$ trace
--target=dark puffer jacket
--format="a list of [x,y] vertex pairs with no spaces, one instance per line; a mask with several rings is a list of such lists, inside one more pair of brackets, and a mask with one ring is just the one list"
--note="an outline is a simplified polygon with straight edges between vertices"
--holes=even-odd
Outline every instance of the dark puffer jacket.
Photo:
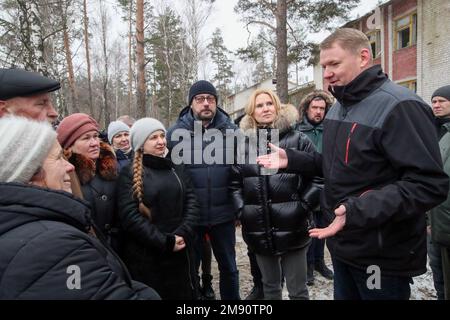
[[[194,191],[189,178],[182,166],[174,166],[170,159],[163,158],[150,155],[144,155],[143,202],[151,210],[152,222],[138,211],[138,202],[133,196],[133,178],[131,165],[122,170],[118,182],[118,206],[120,219],[125,235],[123,258],[135,280],[141,281],[155,288],[163,299],[190,299],[195,298],[196,290],[196,274],[192,246],[194,239],[194,229],[198,223],[199,210]],[[187,248],[174,253],[175,235],[182,236],[185,240]]]
[[127,153],[125,153],[121,150],[120,149],[115,151],[116,156],[118,164],[118,172],[119,172],[131,162],[133,162],[132,161],[134,157],[134,152],[135,151],[131,150]]
[[100,148],[100,155],[96,162],[93,161],[79,154],[72,153],[69,160],[75,167],[76,174],[80,182],[84,199],[90,203],[92,212],[92,217],[96,225],[106,237],[107,241],[117,252],[121,251],[119,244],[119,233],[115,194],[116,196],[116,180],[118,176],[118,164],[114,153],[112,147],[105,143],[101,143]]
[[[205,226],[210,225],[216,225],[227,222],[233,221],[236,217],[236,213],[230,199],[228,190],[231,166],[229,162],[233,163],[234,150],[233,146],[230,146],[225,143],[226,136],[232,136],[237,127],[231,120],[227,113],[218,107],[215,117],[206,131],[202,126],[200,121],[196,122],[191,111],[190,107],[185,107],[181,112],[176,124],[168,130],[167,139],[169,149],[172,151],[172,159],[179,160],[186,165],[191,177],[200,206],[201,217],[200,224]],[[212,163],[207,163],[204,156],[209,154],[206,149],[219,145],[223,148],[222,153],[223,157]],[[174,134],[179,129],[184,129],[184,134],[180,138]],[[219,139],[223,139],[223,144],[218,144],[214,131],[220,135]],[[195,121],[198,126],[198,130],[194,130]],[[219,156],[219,150],[214,153]]]
[[[295,174],[286,173],[282,171],[271,175],[262,175],[261,167],[255,164],[233,165],[232,183],[230,187],[235,205],[241,210],[240,218],[242,225],[243,237],[250,250],[260,255],[277,255],[306,246],[310,241],[308,230],[312,223],[311,212],[318,205],[320,193],[322,186],[322,180],[318,178],[311,180]],[[296,118],[296,109],[290,107],[281,109],[280,118],[274,123],[274,128],[279,130],[279,147],[284,148],[290,148],[310,152],[316,149],[311,141],[302,133],[292,128]],[[244,117],[240,124],[242,130],[252,129],[249,117]],[[273,139],[275,133],[273,129],[270,135]]]
[[[132,281],[125,266],[115,254],[105,246],[101,239],[88,233],[91,227],[90,210],[86,203],[65,192],[59,192],[28,185],[0,183],[0,299],[152,299],[159,298],[155,291],[140,283]],[[81,289],[68,289],[68,284],[74,284],[70,277],[77,275],[71,271],[70,266],[79,266]]]

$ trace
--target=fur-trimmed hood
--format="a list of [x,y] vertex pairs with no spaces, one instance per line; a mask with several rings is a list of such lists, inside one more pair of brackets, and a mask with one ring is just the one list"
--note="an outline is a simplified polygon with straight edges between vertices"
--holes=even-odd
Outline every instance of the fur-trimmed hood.
[[[275,121],[271,127],[280,131],[280,134],[284,133],[289,130],[295,125],[299,118],[299,115],[297,110],[294,106],[290,105],[282,105],[278,116]],[[240,122],[240,129],[244,131],[251,130],[256,131],[257,127],[256,126],[256,122],[249,115],[245,115]]]
[[102,142],[100,144],[100,155],[97,161],[94,161],[82,155],[78,154],[72,153],[68,159],[71,164],[74,165],[76,174],[80,181],[81,185],[84,185],[88,183],[93,179],[96,174],[100,174],[100,177],[108,181],[114,181],[118,176],[118,165],[116,157],[112,147],[106,143]]
[[334,103],[334,97],[330,94],[323,90],[313,90],[315,91],[309,93],[301,100],[299,109],[300,117],[300,121],[302,121],[305,117],[306,111],[313,99],[319,97],[323,99],[326,103],[325,115]]

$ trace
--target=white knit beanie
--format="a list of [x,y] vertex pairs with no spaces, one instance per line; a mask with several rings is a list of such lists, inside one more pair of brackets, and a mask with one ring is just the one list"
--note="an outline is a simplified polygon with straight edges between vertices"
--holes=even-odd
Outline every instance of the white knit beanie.
[[130,130],[130,128],[124,122],[120,121],[114,121],[110,123],[108,127],[108,139],[111,145],[112,143],[113,137],[117,134],[124,131],[129,132]]
[[0,182],[14,182],[27,183],[43,164],[56,140],[56,133],[50,125],[46,122],[40,122],[21,117],[11,116],[0,118]]
[[149,136],[154,132],[160,130],[166,132],[164,125],[159,121],[153,118],[142,118],[135,122],[131,128],[130,133],[130,139],[132,147],[134,151],[138,151],[142,147]]

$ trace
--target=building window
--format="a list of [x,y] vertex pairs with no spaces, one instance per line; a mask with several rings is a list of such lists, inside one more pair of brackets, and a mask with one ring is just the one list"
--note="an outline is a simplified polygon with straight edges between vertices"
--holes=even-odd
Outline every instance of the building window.
[[395,39],[396,43],[395,48],[398,49],[405,48],[416,44],[417,38],[417,14],[416,13],[409,15],[396,20],[394,24],[395,26]]
[[417,91],[417,81],[415,80],[408,80],[410,81],[399,82],[398,84],[402,86],[407,88],[416,93]]
[[372,51],[372,55],[374,59],[380,56],[381,50],[381,32],[378,30],[367,34],[371,47]]

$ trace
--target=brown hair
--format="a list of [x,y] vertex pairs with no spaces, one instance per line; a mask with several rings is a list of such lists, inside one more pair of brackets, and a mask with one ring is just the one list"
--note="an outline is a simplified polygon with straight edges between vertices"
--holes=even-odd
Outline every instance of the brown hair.
[[275,107],[276,112],[277,114],[277,118],[278,118],[281,108],[281,103],[279,98],[272,90],[268,89],[256,89],[250,97],[248,102],[245,108],[245,113],[248,115],[252,122],[253,128],[257,127],[257,125],[256,121],[253,116],[253,114],[256,108],[256,97],[262,94],[266,94],[270,96]]
[[300,103],[299,110],[300,115],[303,116],[305,115],[308,108],[312,101],[318,100],[322,100],[326,102],[325,115],[333,104],[333,100],[332,96],[325,91],[323,90],[314,90],[314,91],[310,93],[303,98]]
[[139,211],[142,215],[146,217],[151,221],[152,219],[151,210],[143,202],[143,187],[144,189],[143,180],[143,165],[142,161],[143,157],[143,150],[137,150],[133,162],[133,196],[138,200],[139,204]]
[[324,40],[322,42],[320,45],[320,50],[326,49],[330,49],[337,42],[343,49],[351,52],[357,55],[361,49],[368,49],[370,53],[370,57],[372,57],[372,49],[369,40],[366,35],[362,32],[356,29],[352,28],[342,28],[338,29]]
[[[80,199],[84,199],[84,197],[81,188],[81,184],[77,174],[76,171],[73,171],[69,172],[71,186],[72,194],[80,198]],[[71,158],[72,154],[71,148],[66,148],[68,149],[63,149],[63,153],[64,159],[70,162],[69,159]]]

